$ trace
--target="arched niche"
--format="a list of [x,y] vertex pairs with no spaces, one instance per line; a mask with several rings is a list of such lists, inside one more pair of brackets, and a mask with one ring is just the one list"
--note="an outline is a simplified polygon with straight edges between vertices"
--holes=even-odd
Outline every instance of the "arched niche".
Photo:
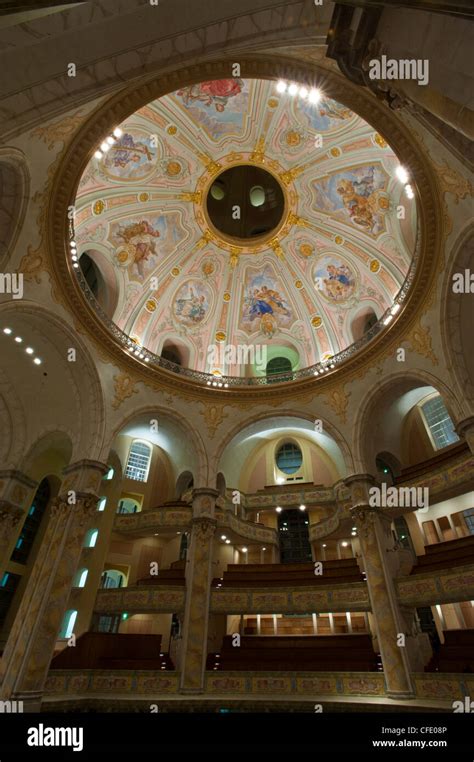
[[21,230],[28,202],[29,192],[29,176],[26,165],[20,152],[9,149],[2,149],[0,153],[0,270],[4,271],[15,247],[16,241]]
[[360,308],[351,320],[350,329],[353,341],[355,342],[362,338],[378,320],[377,315],[373,307],[369,305],[367,305]]
[[91,291],[99,304],[110,319],[114,317],[117,307],[119,299],[119,290],[117,282],[116,270],[107,256],[101,250],[90,248],[85,248],[79,258],[79,265],[83,275]]

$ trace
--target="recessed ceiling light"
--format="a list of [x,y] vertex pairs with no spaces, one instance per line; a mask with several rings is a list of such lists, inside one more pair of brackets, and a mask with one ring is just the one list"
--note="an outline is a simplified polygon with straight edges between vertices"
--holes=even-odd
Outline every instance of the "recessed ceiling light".
[[303,504],[299,506],[299,508],[301,511],[305,511],[306,510],[306,506]]
[[7,327],[3,329],[3,331],[5,334],[10,335],[12,333],[12,329]]
[[222,535],[221,538],[221,540],[225,540],[227,539],[226,535]]
[[346,547],[348,546],[348,542],[344,541],[341,543],[342,547]]
[[328,546],[326,544],[322,544],[322,547],[325,548]]
[[34,353],[34,352],[33,348],[29,347],[27,347],[25,351],[26,351],[26,353],[30,355]]
[[279,506],[276,507],[276,512],[280,513],[282,510],[283,509]]
[[281,93],[285,92],[287,88],[287,83],[282,80],[280,80],[277,84],[276,88],[279,93]]
[[262,550],[265,551],[266,551],[266,547],[263,547]]
[[22,343],[23,339],[21,337],[17,336],[15,338],[15,342],[20,343]]
[[36,365],[40,365],[42,362],[40,358],[34,358],[34,362]]
[[230,544],[230,540],[228,538],[225,542],[226,544]]

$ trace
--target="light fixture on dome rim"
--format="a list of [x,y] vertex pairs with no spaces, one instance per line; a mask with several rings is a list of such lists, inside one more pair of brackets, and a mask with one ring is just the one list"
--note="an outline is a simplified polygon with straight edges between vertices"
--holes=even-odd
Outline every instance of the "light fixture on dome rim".
[[322,96],[320,90],[314,87],[309,88],[305,85],[300,85],[300,86],[293,82],[289,84],[283,80],[279,80],[276,85],[276,89],[279,94],[287,92],[290,96],[294,97],[298,95],[302,100],[307,100],[310,104],[315,104],[319,102]]
[[[8,326],[3,329],[3,333],[8,336],[13,335],[13,330]],[[33,355],[35,351],[32,347],[29,346],[25,348],[25,352],[30,356]],[[23,343],[23,338],[20,336],[14,336],[15,343],[19,345]],[[38,365],[42,364],[42,360],[38,357],[32,357],[34,364]]]
[[102,142],[100,146],[94,153],[94,157],[99,160],[107,153],[118,139],[122,136],[123,132],[119,127],[116,127],[111,135],[107,136]]
[[306,506],[303,504],[302,503],[299,507],[300,511],[304,511],[306,510]]
[[399,164],[395,170],[395,173],[398,179],[405,185],[407,184],[409,180],[409,176],[408,172],[404,166],[400,165]]

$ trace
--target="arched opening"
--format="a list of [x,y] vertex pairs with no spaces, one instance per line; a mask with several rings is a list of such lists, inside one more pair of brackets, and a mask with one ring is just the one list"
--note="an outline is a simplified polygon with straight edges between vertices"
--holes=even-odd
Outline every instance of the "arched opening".
[[381,480],[389,484],[394,484],[395,478],[401,474],[401,465],[398,459],[389,452],[383,451],[378,454],[375,460],[377,471],[377,473]]
[[226,482],[224,474],[220,471],[217,475],[216,480],[216,488],[219,493],[219,495],[223,497],[225,496],[226,488]]
[[51,490],[48,478],[44,478],[39,485],[29,509],[12,555],[10,560],[20,564],[26,565],[36,537],[51,496]]
[[192,474],[190,471],[186,471],[181,473],[177,480],[176,484],[175,493],[175,499],[181,500],[184,494],[191,489],[194,485],[194,479]]
[[83,588],[85,587],[88,575],[88,569],[82,568],[77,571],[73,582],[73,586],[79,588]]
[[[268,361],[266,367],[267,383],[280,382],[290,380],[293,378],[292,371],[292,365],[289,357],[277,356]],[[276,376],[279,378],[272,378]]]
[[295,509],[290,509],[279,512],[278,516],[278,528],[281,564],[300,563],[311,562],[312,558],[311,549],[309,538],[309,524],[306,512]]
[[148,443],[141,441],[134,441],[130,449],[125,474],[125,478],[143,482],[147,481],[151,461],[152,447]]
[[130,498],[121,498],[118,505],[116,513],[121,514],[131,514],[139,512],[141,509],[140,503],[136,499]]
[[95,547],[99,533],[98,529],[94,528],[89,530],[86,534],[84,541],[84,547],[91,548]]
[[73,633],[78,611],[70,609],[64,615],[59,637],[62,638],[70,638]]
[[126,586],[126,577],[124,573],[118,570],[114,569],[105,569],[101,576],[100,583],[100,588],[118,588]]
[[450,416],[443,399],[440,394],[435,394],[420,405],[421,414],[435,450],[439,450],[444,448],[459,441],[459,438],[454,429],[454,424]]
[[115,273],[113,267],[104,254],[96,250],[88,249],[82,253],[79,259],[79,265],[82,273],[92,293],[97,301],[109,318],[113,318],[118,302],[118,290]]
[[355,342],[362,338],[377,321],[377,315],[372,307],[364,307],[356,314],[351,323],[351,330],[353,341]]
[[161,357],[166,360],[176,365],[181,366],[183,365],[181,353],[178,347],[172,342],[166,341],[161,351]]

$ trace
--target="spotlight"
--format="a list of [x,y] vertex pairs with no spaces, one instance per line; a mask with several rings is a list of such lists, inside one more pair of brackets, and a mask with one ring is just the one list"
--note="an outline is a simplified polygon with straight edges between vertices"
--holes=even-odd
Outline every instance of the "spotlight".
[[7,327],[3,329],[3,331],[5,334],[10,335],[12,333],[12,329]]
[[120,138],[122,136],[123,132],[119,127],[116,127],[113,132],[113,134],[116,138]]
[[294,96],[296,95],[298,91],[298,87],[296,84],[292,83],[288,88],[288,91],[289,95]]
[[225,541],[227,539],[226,535],[222,535],[221,538],[221,540]]
[[302,505],[299,506],[299,508],[301,511],[305,511],[306,510],[306,506],[302,504]]
[[27,347],[25,351],[26,351],[26,353],[30,355],[34,353],[34,351],[31,347]]
[[249,550],[245,547],[243,547],[242,550],[243,553],[247,553],[248,551]]
[[393,317],[393,316],[389,314],[384,320],[383,323],[383,325],[387,325],[392,321]]
[[16,338],[15,336],[15,342],[18,343],[22,343],[23,339],[21,337],[17,336]]
[[302,99],[306,99],[308,96],[308,91],[306,87],[302,86],[299,91],[299,95]]
[[328,546],[326,544],[322,544],[322,547],[325,548]]
[[312,103],[317,103],[319,102],[321,98],[321,94],[319,90],[314,88],[310,90],[308,97],[309,102]]
[[283,512],[282,511],[282,508],[279,506],[276,507],[276,512],[279,513]]
[[342,547],[346,547],[348,546],[348,542],[344,541],[341,543]]
[[230,544],[231,541],[228,539],[226,539],[225,543],[228,544]]
[[42,361],[38,358],[34,358],[34,362],[36,365],[40,365]]
[[400,165],[396,168],[395,173],[397,177],[402,183],[406,184],[409,180],[409,176],[407,170],[401,165]]
[[101,151],[99,150],[97,150],[94,154],[95,158],[97,159],[101,159],[103,155]]
[[115,142],[115,141],[114,137],[110,136],[108,137],[107,137],[106,141],[111,147]]
[[149,357],[145,357],[145,362],[149,362],[150,360],[150,358]]
[[277,84],[276,88],[279,93],[283,93],[285,92],[287,88],[287,84],[282,80],[280,80]]
[[207,385],[210,386],[211,385],[211,381],[207,381]]
[[77,269],[79,266],[80,265],[76,262],[74,262],[73,265],[73,267]]
[[397,314],[400,309],[400,304],[396,303],[392,308],[390,312],[393,315]]
[[100,147],[101,151],[105,153],[110,150],[110,146],[105,140],[101,145]]
[[228,388],[228,383],[225,383],[224,386],[224,388]]

